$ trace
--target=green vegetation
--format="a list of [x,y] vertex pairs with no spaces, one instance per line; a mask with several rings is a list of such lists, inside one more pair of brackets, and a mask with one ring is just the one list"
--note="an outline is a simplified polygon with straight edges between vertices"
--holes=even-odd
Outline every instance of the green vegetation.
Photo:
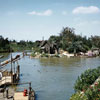
[[76,93],[71,96],[70,100],[100,100],[100,77],[99,79],[100,73],[100,67],[99,67],[95,69],[89,69],[87,70],[83,73],[82,73],[80,77],[79,76],[76,82],[74,87],[76,92]]
[[98,82],[94,84],[94,87],[91,86],[85,93],[85,94],[88,98],[88,100],[100,100],[100,79]]
[[22,40],[19,42],[18,42],[14,40],[12,41],[10,41],[10,46],[13,50],[14,51],[21,51],[28,50],[32,50],[33,45],[34,47],[34,42],[30,41],[26,41]]
[[48,41],[50,41],[52,44],[53,42],[57,43],[58,47],[64,50],[66,50],[70,53],[87,52],[85,51],[89,50],[94,47],[95,48],[100,48],[100,36],[93,36],[95,37],[91,36],[90,38],[85,37],[87,36],[82,37],[81,35],[76,35],[74,29],[72,28],[66,27],[64,28],[63,29],[59,35],[60,36],[51,36]]
[[33,51],[31,54],[32,57],[35,57],[36,55]]
[[88,100],[87,96],[82,94],[79,93],[81,92],[77,92],[77,93],[72,95],[70,99],[71,100]]
[[49,57],[49,55],[45,53],[44,53],[40,56],[43,57]]
[[8,40],[8,38],[5,39],[4,37],[0,36],[0,53],[2,53],[14,51],[21,51],[28,50],[32,50],[32,48],[33,46],[35,50],[36,47],[36,50],[39,44],[37,42],[27,41],[22,40],[18,42],[14,40],[10,41],[12,40]]
[[[73,53],[86,52],[86,51],[91,49],[92,48],[99,48],[100,50],[100,36],[92,36],[88,38],[86,36],[76,35],[75,32],[74,28],[64,27],[66,28],[63,28],[61,32],[60,32],[58,36],[52,35],[54,36],[50,36],[50,37],[47,41],[51,43],[51,44],[53,43],[57,44],[57,47],[63,49],[63,50],[67,50],[69,53]],[[18,42],[14,40],[10,41],[12,40],[8,40],[8,38],[4,39],[1,35],[0,38],[0,52],[18,51],[29,50],[35,50],[36,52],[40,52],[41,54],[41,50],[39,48],[41,44],[42,41],[36,41],[34,42],[30,41],[26,41],[22,40]]]
[[0,51],[1,53],[6,52],[10,52],[11,51],[10,47],[9,43],[10,45],[8,38],[4,39],[1,35],[0,37]]
[[100,80],[95,84],[93,85],[95,86],[90,86],[88,89],[83,92],[77,92],[71,96],[70,100],[100,100]]
[[87,70],[78,77],[78,79],[77,79],[74,87],[75,91],[80,91],[84,90],[92,84],[93,84],[93,83],[100,75],[100,67],[96,68],[98,69],[89,69]]

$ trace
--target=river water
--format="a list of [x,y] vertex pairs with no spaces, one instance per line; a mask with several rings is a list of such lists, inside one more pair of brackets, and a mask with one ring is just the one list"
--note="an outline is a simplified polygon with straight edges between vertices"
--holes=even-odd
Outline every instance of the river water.
[[[73,88],[75,81],[79,75],[87,69],[92,68],[97,68],[95,67],[100,66],[100,59],[99,57],[95,58],[61,58],[47,58],[35,59],[31,59],[27,56],[23,58],[19,61],[19,63],[21,67],[21,73],[20,82],[27,82],[31,81],[32,83],[32,87],[36,92],[36,100],[69,100],[70,96],[74,93],[74,89]],[[17,53],[13,53],[13,55],[19,54]],[[8,65],[8,69],[10,66],[11,65]],[[8,56],[9,58],[9,55]]]

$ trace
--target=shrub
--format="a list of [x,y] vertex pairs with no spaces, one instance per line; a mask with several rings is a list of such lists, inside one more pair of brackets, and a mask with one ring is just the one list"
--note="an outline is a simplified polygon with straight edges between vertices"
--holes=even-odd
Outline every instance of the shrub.
[[35,57],[36,55],[33,51],[31,54],[32,57]]
[[73,94],[70,99],[71,100],[88,100],[87,96],[83,94],[80,94],[80,92],[76,92],[78,93]]
[[49,57],[49,55],[45,53],[40,56],[42,57]]
[[79,91],[86,90],[89,85],[93,84],[96,79],[100,76],[100,67],[96,68],[98,69],[89,69],[85,71],[85,72],[81,74],[82,75],[77,78],[79,79],[77,79],[74,87],[75,91]]
[[87,70],[83,73],[82,73],[80,77],[79,76],[75,84],[75,89],[77,92],[71,96],[70,100],[100,100],[100,67],[99,67],[95,69],[91,69]]
[[85,93],[86,96],[87,94],[88,100],[100,100],[100,81],[98,82],[96,83],[98,84],[94,84],[94,87],[88,88],[86,92]]

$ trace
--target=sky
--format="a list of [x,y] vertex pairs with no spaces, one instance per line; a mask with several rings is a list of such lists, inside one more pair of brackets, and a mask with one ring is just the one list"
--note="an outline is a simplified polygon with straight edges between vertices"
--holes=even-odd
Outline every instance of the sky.
[[52,35],[60,35],[58,34],[62,31],[63,27],[66,27],[75,28],[75,33],[84,36],[90,37],[92,35],[99,35],[100,37],[100,0],[0,0],[0,35],[1,35],[6,38],[7,37],[12,40],[14,39],[18,41],[23,40],[32,40],[30,41],[42,40],[42,38],[47,39]]

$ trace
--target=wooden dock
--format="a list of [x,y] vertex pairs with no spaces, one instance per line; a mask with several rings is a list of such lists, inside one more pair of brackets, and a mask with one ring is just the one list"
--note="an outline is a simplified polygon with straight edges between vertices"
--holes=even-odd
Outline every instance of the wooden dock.
[[20,76],[20,67],[21,66],[17,65],[16,70],[12,71],[6,71],[8,70],[0,71],[0,72],[2,75],[1,79],[0,80],[0,87],[2,87],[4,85],[9,85],[14,83],[18,83]]
[[[25,96],[23,96],[23,92],[15,92],[14,95],[14,100],[29,100],[29,95]],[[35,94],[33,92],[33,96],[30,97],[30,100],[35,100]]]
[[[0,100],[35,100],[35,93],[31,86],[31,83],[30,82],[28,83],[16,83],[11,86],[9,87],[7,87],[3,90],[5,91],[0,92]],[[27,93],[25,97],[24,95],[24,89],[26,88],[27,89]],[[25,85],[25,84],[29,84],[29,87],[25,87],[25,86],[23,88],[22,85]],[[15,85],[19,85],[20,84],[21,86],[21,87],[19,87],[15,86]],[[19,91],[20,89],[21,88],[21,91]],[[2,87],[1,89],[3,89]],[[14,88],[13,86],[14,85]]]
[[23,92],[15,92],[14,95],[14,100],[28,100],[28,94],[27,96],[23,96]]
[[[0,62],[0,67],[1,68],[5,65],[9,63],[11,63],[11,70],[10,71],[4,70],[3,72],[0,68],[0,96],[0,100],[35,100],[35,93],[33,89],[31,87],[31,82],[23,83],[18,83],[20,75],[20,65],[19,67],[18,62],[17,62],[17,66],[15,69],[15,62],[18,61],[20,59],[20,55],[16,55],[18,56],[12,58],[12,54],[11,57],[11,59],[9,59],[1,63]],[[15,85],[13,86],[22,85],[24,84],[29,84],[29,86],[27,90],[27,94],[25,97],[23,94],[25,87],[24,88],[22,91],[17,91],[11,88],[8,88],[8,85],[13,85],[11,86]],[[12,65],[13,63],[14,65],[13,67]],[[23,55],[24,57],[24,52]]]
[[8,77],[2,77],[2,79],[0,81],[0,86],[7,84],[11,84],[12,80],[11,81],[11,76],[6,76]]

